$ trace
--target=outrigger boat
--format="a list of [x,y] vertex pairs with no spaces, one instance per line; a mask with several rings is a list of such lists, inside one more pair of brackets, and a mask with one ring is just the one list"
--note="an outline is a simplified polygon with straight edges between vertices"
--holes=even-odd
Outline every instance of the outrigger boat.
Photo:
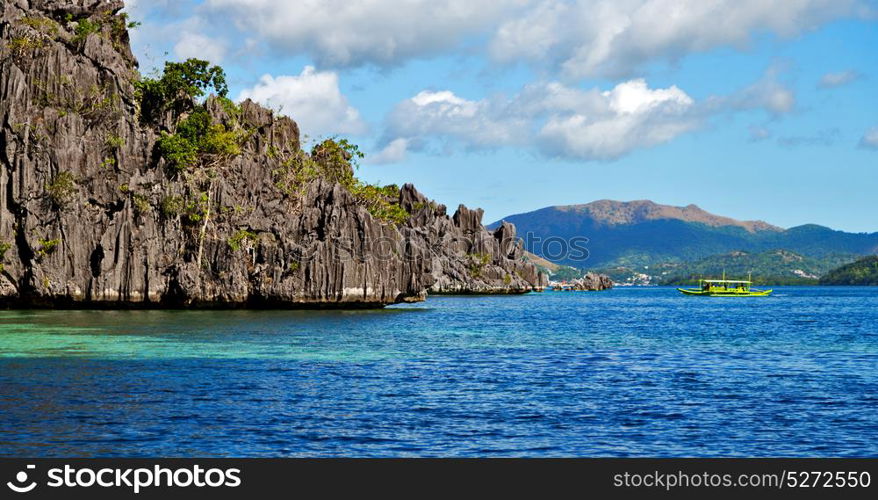
[[723,272],[723,279],[717,280],[699,280],[699,288],[678,288],[678,291],[686,295],[707,296],[737,297],[754,296],[768,296],[774,291],[771,289],[764,290],[751,288],[752,281],[748,280],[726,280]]

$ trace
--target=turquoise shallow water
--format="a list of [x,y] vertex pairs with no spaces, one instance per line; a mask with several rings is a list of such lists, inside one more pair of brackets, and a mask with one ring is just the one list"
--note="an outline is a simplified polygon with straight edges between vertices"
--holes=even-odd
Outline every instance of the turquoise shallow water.
[[878,456],[878,288],[780,288],[773,297],[744,299],[683,297],[670,288],[628,288],[599,293],[553,292],[512,297],[432,297],[428,302],[373,311],[116,311],[0,311],[0,456]]

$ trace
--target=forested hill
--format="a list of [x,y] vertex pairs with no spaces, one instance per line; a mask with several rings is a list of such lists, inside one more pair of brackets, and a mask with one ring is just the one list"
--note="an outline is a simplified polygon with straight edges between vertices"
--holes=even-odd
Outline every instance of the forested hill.
[[852,263],[842,266],[827,273],[820,281],[820,285],[848,285],[871,286],[878,286],[878,255],[872,255]]
[[651,269],[656,276],[659,284],[675,285],[696,283],[700,278],[720,278],[724,272],[729,279],[746,279],[749,275],[756,284],[779,285],[817,285],[818,278],[836,267],[849,262],[855,258],[849,255],[836,255],[819,259],[800,255],[786,250],[773,250],[756,253],[737,251],[684,263],[669,263],[656,266]]

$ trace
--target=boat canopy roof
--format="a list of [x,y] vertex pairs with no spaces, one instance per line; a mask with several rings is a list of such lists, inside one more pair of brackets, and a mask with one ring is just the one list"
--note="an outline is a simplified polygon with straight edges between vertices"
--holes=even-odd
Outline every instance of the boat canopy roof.
[[712,280],[699,280],[701,281],[709,283],[752,283],[751,281],[743,280],[719,280],[716,279]]

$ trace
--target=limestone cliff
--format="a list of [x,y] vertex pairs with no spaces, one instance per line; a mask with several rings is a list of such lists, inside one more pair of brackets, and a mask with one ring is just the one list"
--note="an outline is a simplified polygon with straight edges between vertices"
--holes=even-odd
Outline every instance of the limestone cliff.
[[551,285],[554,290],[594,291],[608,290],[614,287],[614,283],[610,277],[605,275],[589,271],[582,277],[568,281],[558,282],[552,282]]
[[575,290],[596,291],[606,290],[613,288],[613,282],[608,276],[589,271],[585,276],[572,282],[573,287]]
[[408,185],[391,202],[407,211],[404,221],[389,222],[376,216],[347,187],[329,178],[313,178],[297,190],[285,189],[280,175],[298,175],[289,159],[302,156],[297,123],[248,101],[230,109],[221,99],[209,98],[201,106],[213,125],[236,132],[235,154],[217,155],[206,169],[169,174],[168,159],[157,153],[160,137],[175,132],[196,104],[166,110],[147,121],[135,84],[138,77],[120,1],[82,0],[4,0],[0,20],[0,303],[9,306],[169,307],[298,306],[376,306],[423,299],[429,291],[519,293],[543,284],[534,266],[524,262],[510,224],[490,233],[481,226],[481,212],[460,207],[453,217]]
[[461,204],[450,219],[446,214],[446,207],[432,202],[419,193],[410,185],[405,185],[401,194],[401,204],[411,215],[406,224],[406,229],[413,238],[423,242],[430,251],[432,283],[429,289],[430,294],[461,294],[522,293],[547,284],[547,276],[539,272],[536,266],[526,261],[521,243],[516,237],[515,227],[508,223],[501,224],[493,233],[486,230],[481,223],[483,213],[481,209],[471,210]]

